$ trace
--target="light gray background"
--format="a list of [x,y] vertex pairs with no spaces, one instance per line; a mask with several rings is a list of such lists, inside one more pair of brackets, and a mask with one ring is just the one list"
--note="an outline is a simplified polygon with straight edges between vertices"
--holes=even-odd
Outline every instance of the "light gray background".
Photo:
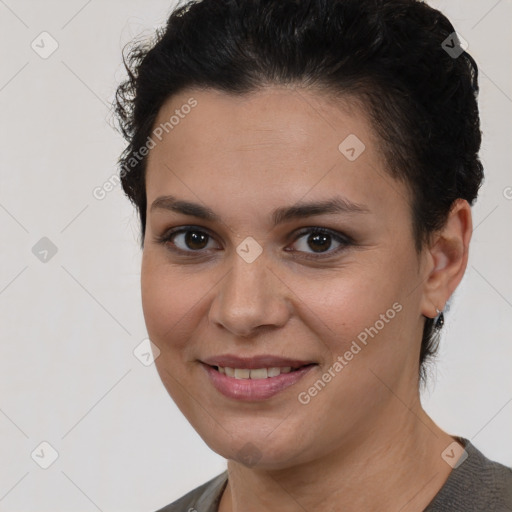
[[[226,460],[211,451],[184,419],[161,385],[154,366],[144,366],[132,352],[146,336],[140,301],[138,218],[118,186],[100,202],[91,193],[117,172],[115,162],[125,143],[113,129],[109,107],[117,84],[124,77],[120,48],[135,36],[148,35],[164,22],[174,3],[162,0],[58,1],[0,0],[0,141],[0,217],[2,241],[0,260],[1,343],[0,348],[0,511],[151,511],[173,500],[222,471]],[[512,359],[512,174],[510,170],[512,113],[511,48],[512,1],[448,0],[430,2],[448,15],[481,67],[481,113],[484,135],[482,155],[487,177],[474,211],[474,231],[468,268],[449,311],[439,361],[423,403],[440,426],[451,433],[467,437],[490,458],[512,466],[512,390],[510,366]],[[41,469],[30,456],[43,440],[51,444],[60,456],[48,469]],[[31,47],[32,40],[42,46],[40,33],[46,30],[60,45],[53,54],[44,60]],[[45,263],[36,258],[31,249],[44,236],[56,245],[58,252]],[[50,451],[42,449],[38,461],[48,460]],[[50,39],[44,39],[45,52],[50,48]]]

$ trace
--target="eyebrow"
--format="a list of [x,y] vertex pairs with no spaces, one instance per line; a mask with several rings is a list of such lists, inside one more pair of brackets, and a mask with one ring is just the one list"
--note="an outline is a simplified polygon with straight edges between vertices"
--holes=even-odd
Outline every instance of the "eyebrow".
[[[336,196],[327,200],[312,202],[303,202],[287,207],[282,207],[275,209],[272,213],[273,226],[295,219],[299,219],[326,214],[339,214],[372,213],[366,205],[355,203],[347,199],[340,196]],[[161,209],[199,218],[207,221],[220,222],[221,218],[209,208],[197,203],[178,199],[171,195],[156,197],[150,208],[150,212]]]

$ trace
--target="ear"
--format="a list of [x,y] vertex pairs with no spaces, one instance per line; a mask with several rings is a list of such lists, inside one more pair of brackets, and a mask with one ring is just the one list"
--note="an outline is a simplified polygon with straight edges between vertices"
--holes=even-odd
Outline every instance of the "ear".
[[467,201],[459,198],[453,204],[444,228],[435,233],[428,250],[426,266],[424,276],[423,297],[421,303],[421,311],[424,316],[431,318],[435,318],[437,314],[436,307],[442,312],[446,303],[462,279],[467,266],[470,242],[472,234],[472,220],[471,207]]

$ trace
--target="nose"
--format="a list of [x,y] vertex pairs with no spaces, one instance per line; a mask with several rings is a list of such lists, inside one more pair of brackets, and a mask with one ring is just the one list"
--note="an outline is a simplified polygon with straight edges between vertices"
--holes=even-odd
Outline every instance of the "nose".
[[249,337],[264,326],[278,328],[285,325],[291,314],[291,307],[287,293],[288,289],[279,277],[276,271],[270,268],[266,259],[263,254],[251,263],[247,263],[238,254],[234,254],[232,267],[221,281],[211,305],[209,313],[209,321],[229,331],[238,337]]

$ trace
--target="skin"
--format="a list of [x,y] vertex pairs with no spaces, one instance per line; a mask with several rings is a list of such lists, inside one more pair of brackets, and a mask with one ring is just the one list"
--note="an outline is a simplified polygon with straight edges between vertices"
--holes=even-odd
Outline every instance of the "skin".
[[[369,120],[355,102],[335,100],[319,91],[272,86],[240,97],[212,90],[187,90],[169,99],[161,108],[155,126],[165,121],[192,96],[199,104],[149,152],[146,179],[148,207],[141,276],[142,304],[149,337],[161,351],[155,362],[164,386],[187,419],[212,450],[228,459],[229,481],[220,501],[220,512],[323,510],[328,511],[422,511],[446,481],[452,468],[440,457],[443,450],[455,440],[432,421],[421,407],[418,388],[418,361],[424,317],[436,317],[436,307],[442,310],[465,273],[472,228],[471,209],[465,200],[457,200],[447,222],[419,255],[414,251],[409,194],[405,185],[389,177]],[[319,363],[301,381],[266,401],[244,403],[222,396],[211,384],[199,360],[226,353],[248,356],[267,354],[292,357]],[[397,302],[403,307],[306,406],[298,401],[298,394],[309,389],[365,329],[371,326]],[[302,202],[331,199],[335,194],[367,207],[370,213],[327,214],[292,220],[274,227],[270,217],[274,209]],[[168,195],[205,205],[221,217],[221,222],[209,221],[151,206],[156,197]],[[170,229],[188,225],[211,236],[188,246],[182,233],[173,239],[175,246],[189,252],[179,255],[171,250],[174,244],[155,241]],[[323,227],[354,238],[354,245],[342,246],[332,237],[319,249],[299,228]],[[355,134],[367,147],[355,161],[349,161],[337,147],[350,134]],[[264,251],[254,262],[248,264],[235,250],[248,235],[254,238]],[[256,461],[245,465],[241,453],[250,446]],[[307,258],[319,253],[329,256],[315,260]]]

